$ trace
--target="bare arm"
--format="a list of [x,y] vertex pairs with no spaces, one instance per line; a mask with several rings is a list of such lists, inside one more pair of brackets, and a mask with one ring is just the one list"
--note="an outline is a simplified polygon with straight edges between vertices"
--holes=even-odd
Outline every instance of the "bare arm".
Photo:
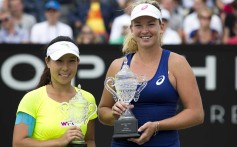
[[85,139],[86,142],[88,147],[96,147],[95,142],[95,130],[94,132],[95,128],[95,120],[90,120],[87,126],[87,130],[86,134]]
[[169,69],[171,73],[174,77],[176,82],[176,88],[178,92],[183,106],[183,109],[180,113],[173,117],[165,119],[160,121],[160,130],[175,130],[188,128],[199,124],[203,123],[204,119],[204,112],[201,98],[199,90],[195,76],[190,66],[185,58],[179,55],[172,53],[169,65]]
[[201,98],[196,80],[191,68],[185,58],[177,54],[173,53],[171,53],[169,60],[169,79],[171,83],[178,92],[182,103],[184,108],[180,113],[170,118],[165,119],[163,120],[152,122],[147,122],[138,129],[139,132],[143,132],[141,136],[138,138],[134,138],[128,139],[140,145],[145,143],[145,142],[149,141],[153,134],[159,133],[159,130],[176,130],[188,128],[202,123],[204,118],[204,113]]
[[[115,103],[114,99],[111,93],[104,88],[102,95],[101,100],[98,107],[98,114],[100,122],[106,125],[108,125],[112,126],[114,124],[114,120],[120,115],[116,114],[113,114],[112,112],[112,108]],[[120,70],[122,63],[123,60],[121,59],[117,59],[112,62],[107,72],[106,78],[109,77],[114,77],[116,73]],[[122,105],[118,104],[119,108],[118,106],[117,109],[121,109],[121,113],[124,106],[125,105]]]
[[41,146],[48,147],[60,147],[65,146],[71,141],[75,139],[80,139],[82,138],[82,134],[80,130],[80,129],[75,126],[68,129],[68,130],[61,138],[50,140],[43,141],[39,140],[31,139],[33,138],[28,137],[28,125],[23,123],[19,123],[21,124],[16,124],[14,128],[13,139],[13,147],[43,147]]

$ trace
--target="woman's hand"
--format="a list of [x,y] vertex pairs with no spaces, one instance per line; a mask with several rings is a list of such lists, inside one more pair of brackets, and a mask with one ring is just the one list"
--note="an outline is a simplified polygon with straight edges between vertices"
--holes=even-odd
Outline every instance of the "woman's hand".
[[80,140],[84,139],[84,135],[82,134],[81,129],[76,126],[73,126],[69,128],[61,138],[59,138],[60,144],[64,146],[69,144],[71,141],[76,140]]
[[123,113],[127,108],[131,109],[135,106],[131,105],[128,105],[122,101],[118,101],[113,105],[112,109],[112,113],[115,119],[118,119]]
[[157,128],[156,129],[157,125],[156,122],[148,122],[146,123],[138,129],[138,132],[142,132],[141,136],[138,138],[131,138],[127,140],[130,141],[131,141],[140,145],[144,144],[145,143],[150,140],[150,139],[153,135],[155,132]]

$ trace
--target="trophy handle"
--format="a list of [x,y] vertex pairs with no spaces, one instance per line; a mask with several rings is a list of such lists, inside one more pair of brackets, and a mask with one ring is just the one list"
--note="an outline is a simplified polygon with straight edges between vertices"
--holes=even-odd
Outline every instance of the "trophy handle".
[[140,82],[139,83],[140,86],[139,87],[136,91],[135,93],[134,100],[136,103],[138,101],[140,94],[141,91],[146,87],[147,83],[147,81],[145,77],[141,76],[142,77],[142,81]]
[[[88,117],[84,120],[84,124],[87,124],[89,122],[89,118],[97,112],[97,107],[95,103],[89,103],[88,108],[88,112],[91,112],[86,116]],[[93,111],[90,111],[91,110]]]
[[113,86],[114,88],[115,84],[114,86],[115,82],[115,79],[112,77],[107,77],[104,83],[106,89],[112,94],[115,101],[117,102],[118,98],[118,97],[115,91],[110,87],[108,83],[111,82],[111,86]]

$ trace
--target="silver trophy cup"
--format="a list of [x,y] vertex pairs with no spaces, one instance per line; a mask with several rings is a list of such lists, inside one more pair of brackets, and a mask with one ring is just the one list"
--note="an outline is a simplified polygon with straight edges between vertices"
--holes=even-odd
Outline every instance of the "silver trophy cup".
[[[127,59],[128,58],[124,57],[124,63],[121,69],[115,76],[116,77],[107,77],[104,83],[106,89],[112,94],[115,101],[122,101],[129,105],[132,100],[137,101],[138,101],[140,93],[145,87],[147,83],[145,76],[135,76],[133,72],[132,72],[127,64]],[[137,120],[129,108],[127,108],[124,113],[120,116],[118,120],[115,120],[113,138],[119,140],[123,140],[128,138],[139,137]],[[112,88],[114,86],[115,90]]]
[[[82,95],[80,89],[81,91],[81,87],[82,86],[78,85],[78,91],[76,95],[68,102],[63,102],[61,105],[61,110],[65,119],[73,125],[78,126],[80,129],[82,125],[87,125],[88,122],[91,116],[97,112],[97,107],[95,103],[88,103],[88,102]],[[84,140],[84,139],[82,140],[74,140],[67,146],[70,147],[85,147],[87,146]]]

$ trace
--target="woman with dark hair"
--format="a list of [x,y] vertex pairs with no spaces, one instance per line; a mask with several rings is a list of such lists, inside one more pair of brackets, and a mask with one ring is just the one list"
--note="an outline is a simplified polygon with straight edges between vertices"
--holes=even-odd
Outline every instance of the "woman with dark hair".
[[[52,40],[47,47],[45,61],[46,65],[37,88],[25,94],[20,103],[17,110],[16,119],[13,136],[13,146],[21,147],[32,146],[42,146],[46,147],[59,146],[66,146],[75,140],[80,140],[84,139],[88,147],[95,147],[94,134],[94,120],[97,116],[96,112],[90,117],[87,125],[83,125],[79,128],[78,126],[74,126],[73,122],[63,113],[62,104],[66,103],[75,98],[79,89],[71,85],[71,82],[77,72],[78,65],[80,62],[79,49],[73,40],[65,36],[59,36]],[[95,99],[92,94],[84,90],[80,89],[82,95],[88,103],[95,103]]]

